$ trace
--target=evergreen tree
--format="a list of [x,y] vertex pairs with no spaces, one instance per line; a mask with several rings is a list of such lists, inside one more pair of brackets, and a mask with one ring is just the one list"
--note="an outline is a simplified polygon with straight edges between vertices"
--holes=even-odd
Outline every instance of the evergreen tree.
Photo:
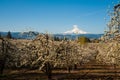
[[7,38],[9,39],[13,38],[12,37],[10,30],[7,34]]
[[0,34],[0,38],[2,38],[1,32]]
[[60,38],[58,37],[54,37],[55,42],[56,41],[60,41]]

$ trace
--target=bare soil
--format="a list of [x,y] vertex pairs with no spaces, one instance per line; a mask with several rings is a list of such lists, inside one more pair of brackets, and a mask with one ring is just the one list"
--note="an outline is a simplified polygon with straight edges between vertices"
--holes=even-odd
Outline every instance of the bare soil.
[[[80,66],[75,70],[71,70],[71,71],[69,74],[68,71],[64,69],[60,69],[54,70],[52,72],[52,80],[120,80],[120,67],[118,66],[111,65],[95,64],[85,64]],[[8,69],[4,71],[4,75],[6,76],[0,76],[0,80],[48,80],[46,75],[42,71],[36,70],[29,70],[25,69],[15,70],[8,70]]]

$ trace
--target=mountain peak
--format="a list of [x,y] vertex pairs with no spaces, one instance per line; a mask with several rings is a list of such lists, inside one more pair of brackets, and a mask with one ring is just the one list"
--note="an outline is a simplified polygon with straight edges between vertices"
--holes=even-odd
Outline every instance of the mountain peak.
[[77,25],[73,25],[73,29],[69,31],[63,32],[66,34],[86,34],[87,32],[80,30]]

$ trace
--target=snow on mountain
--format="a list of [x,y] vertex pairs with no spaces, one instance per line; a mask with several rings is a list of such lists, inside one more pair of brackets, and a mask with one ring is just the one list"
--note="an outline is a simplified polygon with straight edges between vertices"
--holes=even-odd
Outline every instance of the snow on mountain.
[[87,34],[87,32],[80,30],[77,25],[73,25],[73,29],[69,31],[63,32],[66,34]]

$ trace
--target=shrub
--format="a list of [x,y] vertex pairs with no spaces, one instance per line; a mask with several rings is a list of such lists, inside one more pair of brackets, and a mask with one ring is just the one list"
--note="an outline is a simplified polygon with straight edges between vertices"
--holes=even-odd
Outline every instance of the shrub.
[[90,39],[86,37],[82,36],[78,38],[78,42],[81,44],[85,44],[91,41],[90,40]]

